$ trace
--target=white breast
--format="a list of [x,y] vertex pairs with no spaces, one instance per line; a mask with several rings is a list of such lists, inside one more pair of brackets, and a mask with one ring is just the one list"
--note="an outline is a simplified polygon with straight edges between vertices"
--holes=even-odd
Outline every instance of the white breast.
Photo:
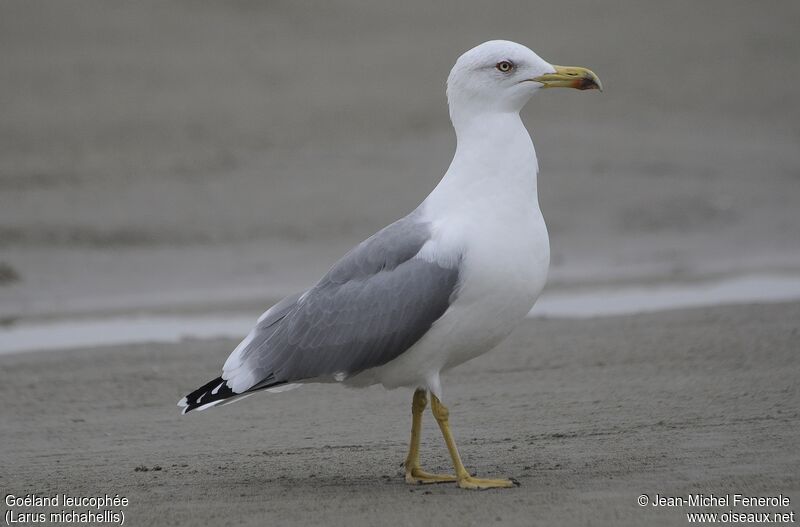
[[521,215],[512,224],[501,218],[483,221],[474,227],[473,235],[466,247],[462,264],[460,286],[456,300],[443,318],[436,324],[450,344],[445,346],[443,368],[448,369],[487,351],[506,337],[528,313],[544,287],[549,265],[549,243],[545,224],[537,206],[527,208],[527,214]]
[[473,203],[463,202],[460,214],[451,210],[434,221],[434,237],[420,252],[418,256],[447,265],[453,264],[453,255],[461,255],[459,286],[454,303],[421,340],[395,360],[354,381],[358,384],[378,382],[388,387],[437,385],[439,373],[489,351],[508,335],[529,312],[545,284],[550,254],[547,230],[535,197],[527,192],[518,196],[498,195],[495,199],[483,193]]
[[[353,377],[347,382],[357,385],[380,383],[389,388],[401,386],[426,387],[440,397],[439,373],[490,350],[509,334],[529,312],[545,284],[550,255],[548,234],[538,203],[536,175],[538,171],[536,156],[531,140],[518,116],[501,115],[489,121],[482,121],[483,127],[466,136],[460,134],[456,155],[442,181],[420,207],[423,220],[432,225],[432,237],[416,256],[449,267],[459,264],[459,283],[455,300],[445,313],[415,345],[391,362]],[[494,126],[488,133],[485,126]]]

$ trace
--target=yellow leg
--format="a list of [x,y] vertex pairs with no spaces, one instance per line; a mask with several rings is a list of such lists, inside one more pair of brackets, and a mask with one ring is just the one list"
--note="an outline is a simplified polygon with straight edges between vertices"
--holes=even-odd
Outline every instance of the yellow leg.
[[452,460],[456,473],[457,482],[459,487],[467,489],[475,489],[506,488],[514,486],[515,482],[509,479],[481,479],[472,477],[465,468],[462,462],[459,454],[449,426],[449,411],[439,400],[435,395],[431,394],[432,399],[431,404],[431,410],[440,428]]
[[456,481],[456,477],[452,475],[444,475],[432,474],[424,471],[420,468],[419,451],[421,432],[421,423],[424,410],[427,405],[427,399],[425,390],[418,389],[414,392],[412,407],[412,424],[411,437],[408,454],[404,464],[405,466],[405,478],[407,483],[412,484],[440,483],[445,482],[452,482]]

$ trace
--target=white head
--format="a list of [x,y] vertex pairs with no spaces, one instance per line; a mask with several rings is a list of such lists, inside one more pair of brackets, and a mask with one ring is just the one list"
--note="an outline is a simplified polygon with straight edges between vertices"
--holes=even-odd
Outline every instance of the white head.
[[542,88],[555,87],[570,87],[578,89],[602,89],[599,79],[593,72],[584,68],[555,66],[548,63],[527,47],[510,41],[494,40],[479,45],[461,55],[452,69],[447,81],[447,94],[451,117],[464,112],[474,115],[489,112],[519,112],[535,92]]

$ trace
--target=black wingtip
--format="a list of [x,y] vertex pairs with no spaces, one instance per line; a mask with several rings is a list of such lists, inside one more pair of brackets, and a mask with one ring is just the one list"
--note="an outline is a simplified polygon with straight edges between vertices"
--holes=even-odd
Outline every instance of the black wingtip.
[[184,397],[177,405],[182,408],[182,413],[184,414],[197,409],[202,409],[214,406],[219,404],[226,399],[240,395],[233,391],[222,377],[217,377]]
[[265,390],[286,384],[286,381],[272,382],[263,382],[241,393],[237,393],[233,391],[222,377],[217,377],[184,397],[178,402],[177,406],[182,408],[182,415],[194,410],[199,411],[219,405],[230,403],[245,397],[257,391]]

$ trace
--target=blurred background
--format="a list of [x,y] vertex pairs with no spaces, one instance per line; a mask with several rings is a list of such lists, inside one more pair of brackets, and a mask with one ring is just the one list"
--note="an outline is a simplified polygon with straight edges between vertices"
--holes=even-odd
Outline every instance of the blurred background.
[[796,92],[800,82],[800,1],[689,1],[391,2],[188,1],[158,2],[45,2],[26,0],[0,3],[0,317],[6,320],[130,312],[211,310],[259,305],[308,286],[355,243],[410,211],[430,192],[448,166],[455,144],[447,113],[443,83],[459,54],[486,40],[500,38],[524,43],[553,64],[589,66],[603,79],[605,93],[553,90],[537,95],[523,113],[540,157],[540,202],[551,233],[553,260],[550,290],[601,285],[683,282],[737,274],[800,271],[800,112]]

